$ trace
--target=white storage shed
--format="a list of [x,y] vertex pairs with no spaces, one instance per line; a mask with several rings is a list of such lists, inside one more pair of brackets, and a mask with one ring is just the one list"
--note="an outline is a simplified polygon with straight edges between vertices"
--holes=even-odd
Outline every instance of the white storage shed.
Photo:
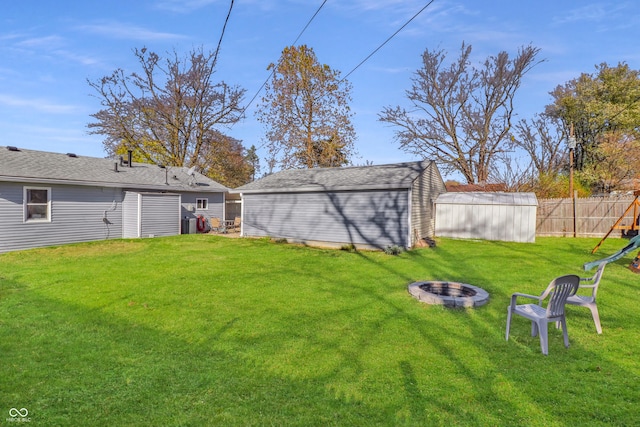
[[534,193],[476,192],[447,192],[439,195],[436,200],[435,227],[435,236],[468,239],[476,239],[535,243],[537,199]]

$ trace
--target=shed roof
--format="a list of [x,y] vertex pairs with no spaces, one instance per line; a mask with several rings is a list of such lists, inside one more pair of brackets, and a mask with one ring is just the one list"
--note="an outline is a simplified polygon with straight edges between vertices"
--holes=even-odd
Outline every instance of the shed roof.
[[518,193],[496,192],[449,192],[440,194],[436,200],[435,204],[454,204],[477,205],[501,205],[524,206],[536,206],[538,205],[535,193],[525,192]]
[[231,192],[249,193],[293,192],[355,190],[400,189],[409,189],[415,179],[430,167],[435,167],[433,161],[426,160],[419,162],[412,162],[382,165],[334,168],[320,168],[287,170],[278,172],[237,188]]
[[161,167],[156,165],[132,162],[132,167],[118,165],[118,171],[115,170],[115,160],[111,159],[89,157],[22,149],[15,150],[0,146],[0,181],[94,186],[152,190],[191,192],[226,192],[228,188],[209,178],[196,172],[188,174],[189,169],[182,167]]

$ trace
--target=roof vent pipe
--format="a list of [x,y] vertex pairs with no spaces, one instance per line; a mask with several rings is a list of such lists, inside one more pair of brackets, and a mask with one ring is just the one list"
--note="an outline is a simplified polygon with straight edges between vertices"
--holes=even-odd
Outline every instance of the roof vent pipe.
[[129,167],[132,167],[132,150],[128,150],[128,163]]
[[118,162],[116,162],[118,161],[114,162],[114,171],[117,172],[118,172]]

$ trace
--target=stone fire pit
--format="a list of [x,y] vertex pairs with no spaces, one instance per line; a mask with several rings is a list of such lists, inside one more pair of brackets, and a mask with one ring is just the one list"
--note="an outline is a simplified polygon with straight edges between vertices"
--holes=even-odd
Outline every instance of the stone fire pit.
[[489,294],[484,290],[478,287],[457,282],[435,281],[425,281],[423,282],[415,282],[407,286],[408,290],[411,295],[422,302],[429,304],[442,305],[449,307],[462,307],[471,308],[480,306],[486,304],[489,299]]

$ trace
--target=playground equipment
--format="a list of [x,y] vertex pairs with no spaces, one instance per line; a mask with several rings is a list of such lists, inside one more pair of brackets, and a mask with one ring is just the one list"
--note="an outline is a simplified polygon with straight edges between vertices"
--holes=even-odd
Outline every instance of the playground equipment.
[[599,260],[590,262],[583,265],[584,270],[586,271],[590,270],[594,267],[599,265],[604,262],[609,263],[617,260],[621,258],[631,251],[635,250],[640,248],[640,235],[638,235],[629,240],[629,244],[624,247],[617,252],[610,256]]
[[[634,191],[635,198],[629,206],[598,244],[592,249],[592,254],[594,254],[615,228],[621,230],[625,237],[630,237],[637,236],[640,228],[640,190]],[[633,213],[632,222],[630,226],[620,224],[633,209]]]
[[630,264],[629,268],[635,273],[640,273],[640,251],[636,257],[635,257],[634,261]]

